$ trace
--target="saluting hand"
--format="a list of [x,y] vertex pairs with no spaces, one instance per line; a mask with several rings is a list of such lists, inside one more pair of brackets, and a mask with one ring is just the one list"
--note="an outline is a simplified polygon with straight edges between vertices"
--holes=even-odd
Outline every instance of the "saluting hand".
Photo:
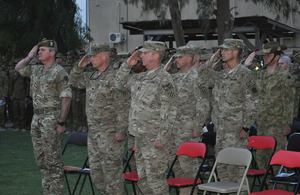
[[38,46],[36,44],[28,54],[28,56],[31,60],[32,59],[36,56],[38,50]]
[[211,57],[209,61],[212,63],[215,63],[217,60],[220,54],[220,49],[218,49]]
[[79,69],[80,68],[82,68],[86,67],[89,62],[89,59],[87,55],[85,55],[80,61],[78,64]]
[[254,57],[255,57],[256,53],[254,52],[252,52],[247,58],[245,61],[244,65],[247,67],[250,67],[252,65]]
[[165,71],[169,71],[170,67],[171,67],[172,63],[173,56],[172,56],[167,63],[164,68]]
[[139,51],[136,51],[128,58],[127,63],[129,66],[133,66],[137,64],[138,60],[138,57]]

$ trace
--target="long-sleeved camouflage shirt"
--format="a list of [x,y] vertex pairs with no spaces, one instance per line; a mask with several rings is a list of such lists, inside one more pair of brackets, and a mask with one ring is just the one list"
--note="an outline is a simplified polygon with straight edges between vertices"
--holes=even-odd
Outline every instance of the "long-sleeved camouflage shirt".
[[[125,111],[126,109],[124,105],[123,107],[121,102],[125,103],[126,99],[119,90],[115,87],[114,76],[115,78],[115,72],[110,65],[106,70],[100,74],[98,74],[98,71],[88,72],[84,72],[84,68],[80,68],[76,65],[72,70],[70,74],[70,84],[74,87],[81,89],[86,89],[86,111],[88,123],[92,124],[96,123],[106,127],[115,127],[113,128],[107,128],[117,132],[111,132],[114,133],[118,133],[124,135],[127,127],[127,121],[118,121],[119,117],[118,116],[119,112]],[[107,130],[105,127],[103,130]]]
[[144,137],[150,141],[159,141],[165,144],[170,140],[171,132],[176,115],[176,109],[175,105],[176,95],[174,82],[170,75],[165,71],[164,71],[162,66],[150,72],[147,71],[139,74],[129,74],[132,67],[128,65],[124,62],[118,71],[115,80],[117,88],[124,91],[129,90],[131,94],[131,107],[129,119],[129,133],[135,136]]

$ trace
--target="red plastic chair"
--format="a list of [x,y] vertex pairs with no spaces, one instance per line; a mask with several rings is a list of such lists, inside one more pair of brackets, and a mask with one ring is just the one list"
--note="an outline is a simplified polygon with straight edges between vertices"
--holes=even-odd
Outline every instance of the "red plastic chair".
[[[272,150],[272,153],[270,157],[269,156],[268,164],[271,159],[275,151],[277,143],[275,138],[271,136],[250,136],[248,140],[248,144],[247,146],[250,150],[252,154],[253,156],[254,152],[256,150],[265,150],[269,149]],[[256,182],[256,178],[258,181],[258,185],[256,186],[260,186],[261,182],[260,177],[264,177],[263,176],[266,172],[266,170],[259,169],[259,168],[257,165],[257,163],[254,156],[253,157],[252,155],[252,165],[250,169],[248,170],[247,175],[247,176],[252,177],[254,177],[253,182],[251,188],[251,192],[252,192]],[[270,175],[271,173],[272,169],[269,173]]]
[[294,192],[290,192],[278,189],[273,189],[262,191],[265,186],[268,171],[270,171],[271,170],[273,166],[283,166],[287,168],[300,168],[300,152],[289,151],[285,150],[280,150],[274,154],[269,164],[267,171],[264,175],[261,187],[259,192],[250,193],[250,195],[292,195],[292,194],[296,195],[298,190],[300,181],[300,177],[298,177],[298,180],[296,188],[294,188]]
[[[203,183],[203,178],[200,173],[202,169],[203,171],[203,166],[205,162],[206,150],[206,146],[204,143],[184,142],[178,149],[176,155],[168,171],[167,178],[167,184],[168,184],[170,188],[176,188],[177,195],[178,193],[179,195],[179,188],[192,187],[191,195],[194,191],[196,186],[199,184]],[[195,178],[191,178],[179,177],[170,178],[170,176],[173,172],[173,167],[175,163],[180,155],[183,155],[188,156],[192,158],[201,158],[203,159],[200,165],[196,174]]]
[[[123,172],[123,175],[125,182],[128,182],[132,184],[132,186],[134,194],[136,194],[135,182],[136,184],[138,181],[138,173],[136,172],[131,172],[130,164],[129,164],[131,159],[132,159],[133,156],[135,151],[135,146],[133,146],[132,152],[130,154],[127,161],[126,161]],[[126,172],[126,171],[128,168],[130,172]],[[125,189],[127,193],[127,189],[125,187]]]

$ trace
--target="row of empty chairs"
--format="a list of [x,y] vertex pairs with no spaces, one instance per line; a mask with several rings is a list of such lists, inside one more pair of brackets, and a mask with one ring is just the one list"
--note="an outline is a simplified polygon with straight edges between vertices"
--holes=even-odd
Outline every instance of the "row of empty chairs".
[[[205,194],[207,192],[214,192],[220,194],[234,193],[239,194],[243,189],[242,188],[246,183],[248,193],[255,195],[272,194],[297,194],[300,176],[298,169],[300,166],[300,134],[296,133],[290,136],[286,151],[279,151],[275,153],[276,145],[276,138],[269,136],[250,136],[247,148],[243,149],[235,148],[225,148],[218,154],[213,165],[207,165],[207,157],[209,156],[206,151],[206,145],[203,143],[197,143],[187,142],[182,144],[178,149],[175,157],[168,171],[166,179],[170,189],[175,188],[178,195],[179,193],[179,188],[192,187],[191,194],[195,191],[200,190]],[[77,187],[82,176],[84,177],[79,193],[80,194],[84,185],[86,178],[88,178],[94,195],[93,185],[90,177],[88,165],[88,156],[85,160],[82,167],[64,166],[66,182],[69,194],[75,194]],[[176,177],[173,168],[180,155],[185,155],[194,158],[198,158],[202,159],[195,177],[190,178]],[[219,163],[245,167],[243,176],[239,182],[220,182],[217,177],[216,170]],[[131,171],[130,163],[135,151],[135,146],[132,151],[128,153],[129,155],[125,163],[123,174],[125,181],[131,183],[134,194],[136,194],[136,187],[135,185],[138,181],[138,173],[135,171]],[[253,155],[256,150],[266,150],[264,149],[272,150],[271,156],[267,157],[269,164],[267,171],[258,169],[257,164]],[[68,144],[82,145],[86,146],[87,138],[87,133],[71,133],[67,139],[63,151],[63,155]],[[67,174],[77,173],[78,177],[76,183],[72,189],[69,184]],[[295,193],[291,192],[275,189],[277,184],[292,185]],[[273,166],[281,166],[279,176],[274,174],[273,170]],[[204,181],[203,173],[209,171],[211,171],[208,180]],[[266,183],[268,180],[274,184],[272,189],[268,190]],[[254,177],[250,191],[250,189],[247,177]],[[260,187],[258,192],[252,192],[256,184]],[[125,185],[126,192],[127,190]]]

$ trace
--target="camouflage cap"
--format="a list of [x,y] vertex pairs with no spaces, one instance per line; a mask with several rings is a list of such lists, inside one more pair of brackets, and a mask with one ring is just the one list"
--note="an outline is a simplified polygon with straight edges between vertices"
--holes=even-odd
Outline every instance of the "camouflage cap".
[[300,56],[293,56],[292,59],[293,63],[294,62],[300,63]]
[[164,52],[166,50],[166,46],[164,42],[154,41],[145,41],[143,47],[140,49],[138,50],[142,52],[155,51]]
[[190,46],[186,45],[187,46],[182,46],[178,47],[175,54],[174,53],[174,57],[178,57],[182,56],[186,54],[193,54],[191,55],[195,54],[195,48],[194,46]]
[[213,54],[212,52],[207,50],[207,48],[206,50],[205,48],[201,50],[201,60],[206,60],[210,59]]
[[41,42],[38,43],[38,47],[46,47],[57,48],[57,43],[53,40],[48,40],[45,38],[43,38]]
[[109,52],[110,50],[110,48],[108,44],[102,44],[96,43],[92,45],[91,46],[90,51],[86,53],[88,54],[86,55],[92,56],[97,54],[101,52]]
[[243,50],[247,48],[248,47],[244,44],[243,40],[239,39],[225,39],[222,45],[219,46],[219,48],[223,48],[227,49],[225,48],[238,49],[243,49]]
[[273,42],[275,41],[264,44],[263,49],[260,50],[256,52],[256,55],[266,55],[272,53],[284,53],[281,51],[287,49],[287,47],[283,45],[281,45],[277,42]]
[[56,56],[56,58],[63,58],[61,59],[66,60],[66,56],[65,56],[61,53],[57,53]]

